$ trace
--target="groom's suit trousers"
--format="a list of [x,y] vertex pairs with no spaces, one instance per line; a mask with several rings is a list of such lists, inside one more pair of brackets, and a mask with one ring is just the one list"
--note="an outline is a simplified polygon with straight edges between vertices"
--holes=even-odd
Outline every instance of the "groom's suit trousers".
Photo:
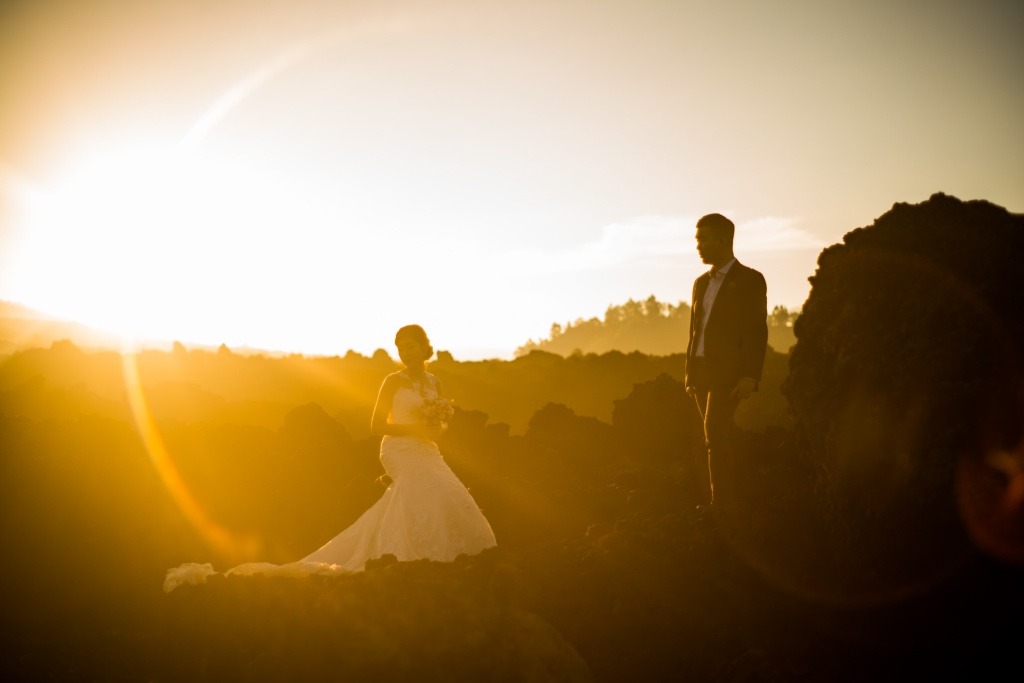
[[707,454],[707,485],[702,493],[707,503],[720,502],[723,492],[728,495],[732,486],[732,456],[735,427],[734,415],[739,403],[739,399],[730,397],[735,386],[704,381],[702,363],[703,359],[698,357],[693,359],[692,365],[696,404],[703,421]]

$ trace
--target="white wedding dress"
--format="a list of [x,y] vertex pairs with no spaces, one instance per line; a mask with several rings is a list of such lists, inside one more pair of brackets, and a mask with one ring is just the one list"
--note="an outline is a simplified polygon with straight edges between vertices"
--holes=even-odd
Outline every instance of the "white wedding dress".
[[[381,462],[393,480],[382,497],[354,523],[319,549],[300,561],[284,565],[265,563],[247,563],[226,571],[227,575],[280,575],[289,576],[343,573],[363,571],[366,561],[390,554],[402,561],[425,559],[448,562],[463,554],[473,555],[497,544],[492,529],[467,489],[446,464],[436,444],[424,438],[408,436],[384,436],[381,445]],[[389,422],[396,424],[412,424],[422,421],[418,411],[426,399],[437,398],[435,379],[429,375],[430,383],[425,386],[414,384],[413,388],[401,387],[394,394]],[[205,583],[207,576],[217,573],[211,565],[189,563],[168,571],[163,588],[168,592],[185,583]]]

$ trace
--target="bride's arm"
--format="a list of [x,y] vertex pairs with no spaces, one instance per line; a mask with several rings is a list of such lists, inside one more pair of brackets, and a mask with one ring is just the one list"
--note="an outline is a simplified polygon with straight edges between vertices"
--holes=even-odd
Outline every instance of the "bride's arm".
[[402,385],[399,377],[393,374],[385,378],[379,392],[371,420],[371,431],[376,436],[418,436],[428,438],[433,438],[433,432],[426,424],[395,424],[387,422],[395,392]]

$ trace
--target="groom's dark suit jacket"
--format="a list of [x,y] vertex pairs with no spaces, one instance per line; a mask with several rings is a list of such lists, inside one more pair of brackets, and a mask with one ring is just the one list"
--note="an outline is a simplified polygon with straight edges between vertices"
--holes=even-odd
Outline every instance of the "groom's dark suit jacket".
[[[711,385],[732,388],[740,378],[750,378],[760,382],[767,348],[767,314],[766,283],[762,274],[735,261],[728,270],[714,301],[705,331],[704,347],[705,371]],[[709,273],[704,273],[694,283],[686,368],[686,387],[694,386],[691,360],[697,345],[697,335],[703,316],[703,298],[710,280]]]

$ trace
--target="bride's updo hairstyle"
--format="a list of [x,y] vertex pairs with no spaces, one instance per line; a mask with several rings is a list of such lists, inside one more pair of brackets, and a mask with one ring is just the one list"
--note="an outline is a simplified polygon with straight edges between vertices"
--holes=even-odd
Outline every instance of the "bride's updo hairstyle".
[[434,356],[434,349],[431,344],[424,329],[421,326],[413,324],[404,326],[397,331],[395,338],[396,346],[402,338],[409,338],[420,344],[424,351],[424,360],[428,360]]

